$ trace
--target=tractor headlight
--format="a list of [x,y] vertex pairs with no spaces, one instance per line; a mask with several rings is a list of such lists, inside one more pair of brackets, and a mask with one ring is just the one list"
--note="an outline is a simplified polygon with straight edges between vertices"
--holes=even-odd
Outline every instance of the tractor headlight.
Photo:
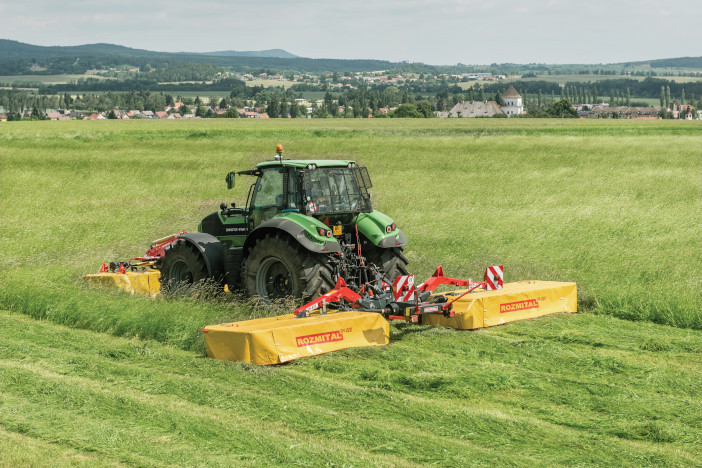
[[317,168],[316,164],[308,164],[307,167],[307,169],[313,170]]

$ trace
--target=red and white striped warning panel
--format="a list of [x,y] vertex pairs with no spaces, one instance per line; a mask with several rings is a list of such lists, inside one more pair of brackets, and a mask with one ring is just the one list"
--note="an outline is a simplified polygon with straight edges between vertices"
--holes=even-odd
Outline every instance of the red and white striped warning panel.
[[393,294],[395,301],[402,302],[411,301],[415,300],[415,293],[416,289],[414,286],[414,275],[403,275],[395,278],[393,282]]
[[503,265],[493,266],[487,267],[485,273],[484,280],[486,284],[485,291],[490,291],[504,288],[503,287],[503,280],[504,274]]

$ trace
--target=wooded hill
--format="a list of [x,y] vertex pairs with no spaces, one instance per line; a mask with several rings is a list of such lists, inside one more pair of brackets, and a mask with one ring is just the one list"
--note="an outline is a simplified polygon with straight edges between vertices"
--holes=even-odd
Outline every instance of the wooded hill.
[[0,38],[0,75],[37,74],[81,74],[91,69],[127,65],[140,68],[148,65],[152,68],[163,68],[179,64],[210,64],[243,72],[251,70],[268,69],[280,72],[322,73],[327,72],[361,72],[383,70],[400,70],[410,72],[436,74],[457,74],[474,71],[490,71],[501,74],[516,74],[532,71],[558,74],[588,70],[599,67],[615,73],[625,68],[649,65],[654,68],[702,69],[702,57],[686,57],[603,65],[581,64],[531,64],[497,63],[481,65],[429,65],[421,63],[394,62],[383,60],[316,59],[300,57],[280,49],[257,51],[236,51],[230,50],[201,53],[182,52],[176,53],[158,52],[103,43],[74,46],[39,46]]
[[[382,70],[396,68],[399,64],[388,61],[373,60],[313,59],[293,56],[289,57],[238,55],[236,51],[213,52],[214,55],[198,53],[178,53],[156,52],[108,44],[97,44],[63,47],[51,47],[37,46],[9,40],[0,39],[0,75],[31,74],[60,74],[64,73],[81,74],[91,69],[127,65],[141,68],[147,65],[153,68],[162,68],[176,64],[191,63],[210,64],[242,71],[250,69],[273,69],[281,71],[296,71],[309,73]],[[32,64],[36,64],[45,70],[35,71],[29,70]],[[273,55],[268,51],[261,51],[262,55]],[[245,52],[245,54],[256,54],[256,52]]]

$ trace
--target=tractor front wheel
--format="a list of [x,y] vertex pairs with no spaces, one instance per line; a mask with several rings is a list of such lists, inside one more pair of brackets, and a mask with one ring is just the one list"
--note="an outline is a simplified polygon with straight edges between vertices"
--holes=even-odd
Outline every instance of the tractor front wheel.
[[242,282],[250,296],[258,296],[267,301],[279,299],[287,297],[306,298],[316,297],[330,290],[334,286],[332,266],[327,261],[327,256],[306,251],[293,240],[283,234],[269,235],[256,241],[244,262],[242,269]]
[[202,283],[208,279],[207,267],[203,258],[199,251],[193,246],[186,241],[180,240],[167,250],[161,262],[160,271],[161,275],[160,280],[162,293],[174,293],[178,291],[184,291],[190,286]]

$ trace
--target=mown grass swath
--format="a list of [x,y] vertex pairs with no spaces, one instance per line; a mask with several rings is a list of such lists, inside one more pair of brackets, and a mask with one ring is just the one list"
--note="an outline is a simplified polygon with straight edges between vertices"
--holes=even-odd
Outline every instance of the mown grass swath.
[[[700,332],[585,314],[549,317],[471,333],[431,327],[393,327],[392,345],[384,348],[346,350],[277,367],[258,368],[205,358],[199,353],[185,352],[150,341],[121,338],[61,327],[0,311],[0,391],[0,445],[14,449],[0,452],[0,464],[45,463],[69,465],[81,460],[100,464],[161,465],[388,465],[438,464],[456,466],[513,465],[697,465],[701,463]],[[39,453],[26,453],[17,448],[20,442],[39,449]]]

